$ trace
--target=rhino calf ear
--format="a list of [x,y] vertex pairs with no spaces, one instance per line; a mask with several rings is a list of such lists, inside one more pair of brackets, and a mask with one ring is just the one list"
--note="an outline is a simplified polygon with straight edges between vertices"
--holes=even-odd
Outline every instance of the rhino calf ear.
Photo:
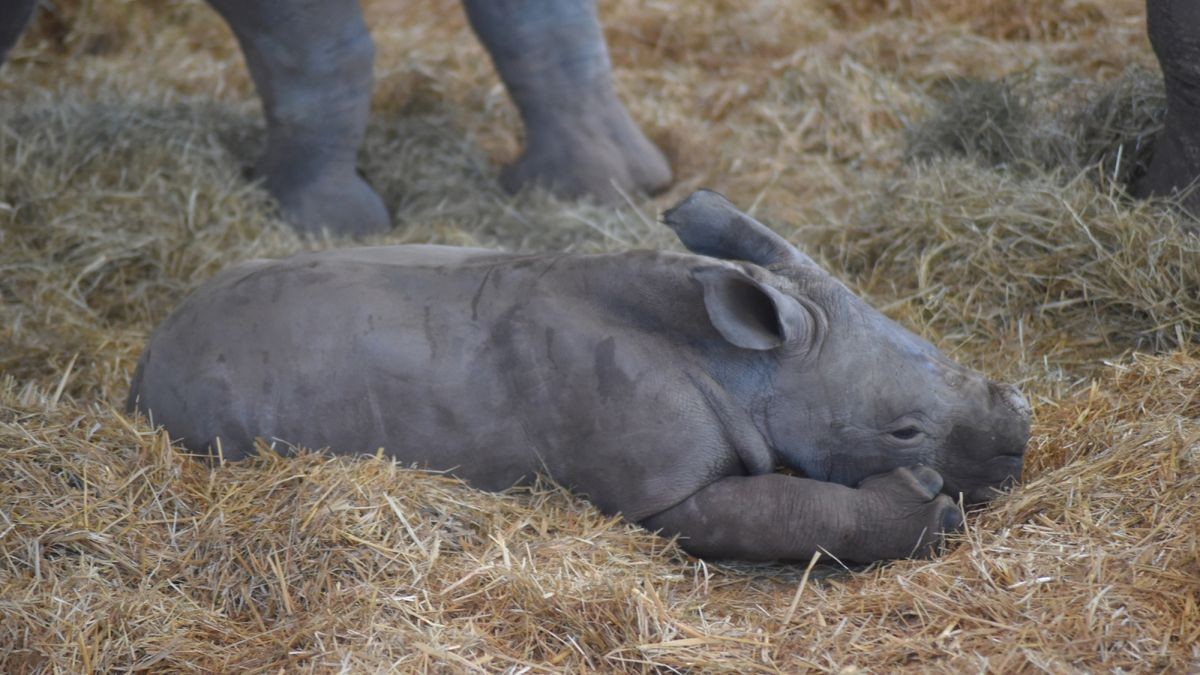
[[763,284],[738,270],[724,267],[708,267],[693,271],[692,277],[701,284],[706,311],[714,328],[730,343],[741,348],[757,350],[769,350],[789,344],[796,344],[810,336],[812,320],[807,310],[800,302],[770,286]]
[[744,260],[764,267],[778,265],[797,267],[816,266],[812,261],[779,235],[761,223],[739,210],[721,194],[701,188],[662,214],[662,222],[672,229],[687,249],[698,254],[725,260]]

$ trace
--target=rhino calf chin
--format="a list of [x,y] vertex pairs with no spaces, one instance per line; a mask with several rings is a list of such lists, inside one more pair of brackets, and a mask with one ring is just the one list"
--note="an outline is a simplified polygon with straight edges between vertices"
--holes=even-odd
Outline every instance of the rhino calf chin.
[[789,243],[712,191],[698,191],[663,216],[692,254],[644,251],[594,255],[526,255],[438,246],[400,246],[342,249],[236,264],[200,287],[157,328],[137,366],[127,407],[145,412],[193,451],[215,451],[235,459],[251,451],[256,437],[348,454],[382,450],[402,463],[451,472],[481,489],[500,490],[544,473],[609,512],[672,536],[694,555],[753,560],[805,560],[819,549],[844,560],[864,562],[926,553],[961,522],[955,496],[980,503],[1019,478],[1030,422],[1030,407],[1017,390],[952,362],[925,341],[871,308]]

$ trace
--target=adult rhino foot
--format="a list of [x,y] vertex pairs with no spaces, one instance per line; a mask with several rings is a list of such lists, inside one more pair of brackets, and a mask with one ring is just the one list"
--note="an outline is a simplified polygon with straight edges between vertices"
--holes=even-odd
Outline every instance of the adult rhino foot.
[[656,194],[671,185],[672,173],[665,156],[639,129],[622,107],[608,115],[559,116],[558,120],[544,124],[527,124],[528,134],[527,147],[520,158],[501,171],[500,183],[510,194],[532,186],[540,186],[563,198],[572,199],[590,197],[601,203],[615,203],[622,200],[622,195]]
[[1180,206],[1191,216],[1200,218],[1200,185],[1195,184],[1200,181],[1200,140],[1174,134],[1168,127],[1153,142],[1153,155],[1146,173],[1131,186],[1131,194],[1137,198],[1163,197],[1168,198],[1178,198],[1182,195]]
[[306,179],[268,175],[265,186],[279,203],[285,220],[298,232],[305,235],[318,235],[325,231],[332,235],[358,238],[388,232],[391,228],[389,213],[382,200],[370,186],[354,171],[328,172]]
[[1181,204],[1191,215],[1200,217],[1200,187],[1195,185],[1200,177],[1200,101],[1200,44],[1195,37],[1200,28],[1200,4],[1192,0],[1148,0],[1147,5],[1147,33],[1163,74],[1167,107],[1163,131],[1154,141],[1153,154],[1147,174],[1133,186],[1133,195],[1141,197],[1155,196],[1178,197],[1182,194]]

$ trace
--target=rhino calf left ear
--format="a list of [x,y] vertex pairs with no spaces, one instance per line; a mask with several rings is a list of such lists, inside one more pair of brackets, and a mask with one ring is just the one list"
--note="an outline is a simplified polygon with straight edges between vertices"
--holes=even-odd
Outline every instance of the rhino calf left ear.
[[790,344],[795,345],[808,339],[811,334],[813,320],[807,309],[797,300],[768,285],[762,283],[737,269],[713,266],[695,270],[692,275],[701,285],[706,310],[714,328],[731,344],[745,349],[768,350]]

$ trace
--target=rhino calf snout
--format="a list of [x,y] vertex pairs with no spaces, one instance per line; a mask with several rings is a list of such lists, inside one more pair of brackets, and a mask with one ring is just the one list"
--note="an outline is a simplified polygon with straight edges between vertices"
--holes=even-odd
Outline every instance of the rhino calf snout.
[[1015,413],[1024,419],[1027,425],[1031,419],[1032,409],[1027,399],[1017,387],[1012,384],[992,382],[993,389],[998,397]]
[[960,494],[967,505],[978,505],[988,502],[1020,481],[1024,458],[1031,432],[1032,409],[1024,395],[1014,385],[988,381],[986,403],[978,412],[979,417],[956,425],[951,433],[946,454],[937,464],[945,477],[944,491],[957,499]]
[[995,406],[997,419],[995,425],[998,439],[997,454],[1001,456],[1023,457],[1031,434],[1032,408],[1025,397],[1018,388],[1011,384],[991,382],[990,386]]

